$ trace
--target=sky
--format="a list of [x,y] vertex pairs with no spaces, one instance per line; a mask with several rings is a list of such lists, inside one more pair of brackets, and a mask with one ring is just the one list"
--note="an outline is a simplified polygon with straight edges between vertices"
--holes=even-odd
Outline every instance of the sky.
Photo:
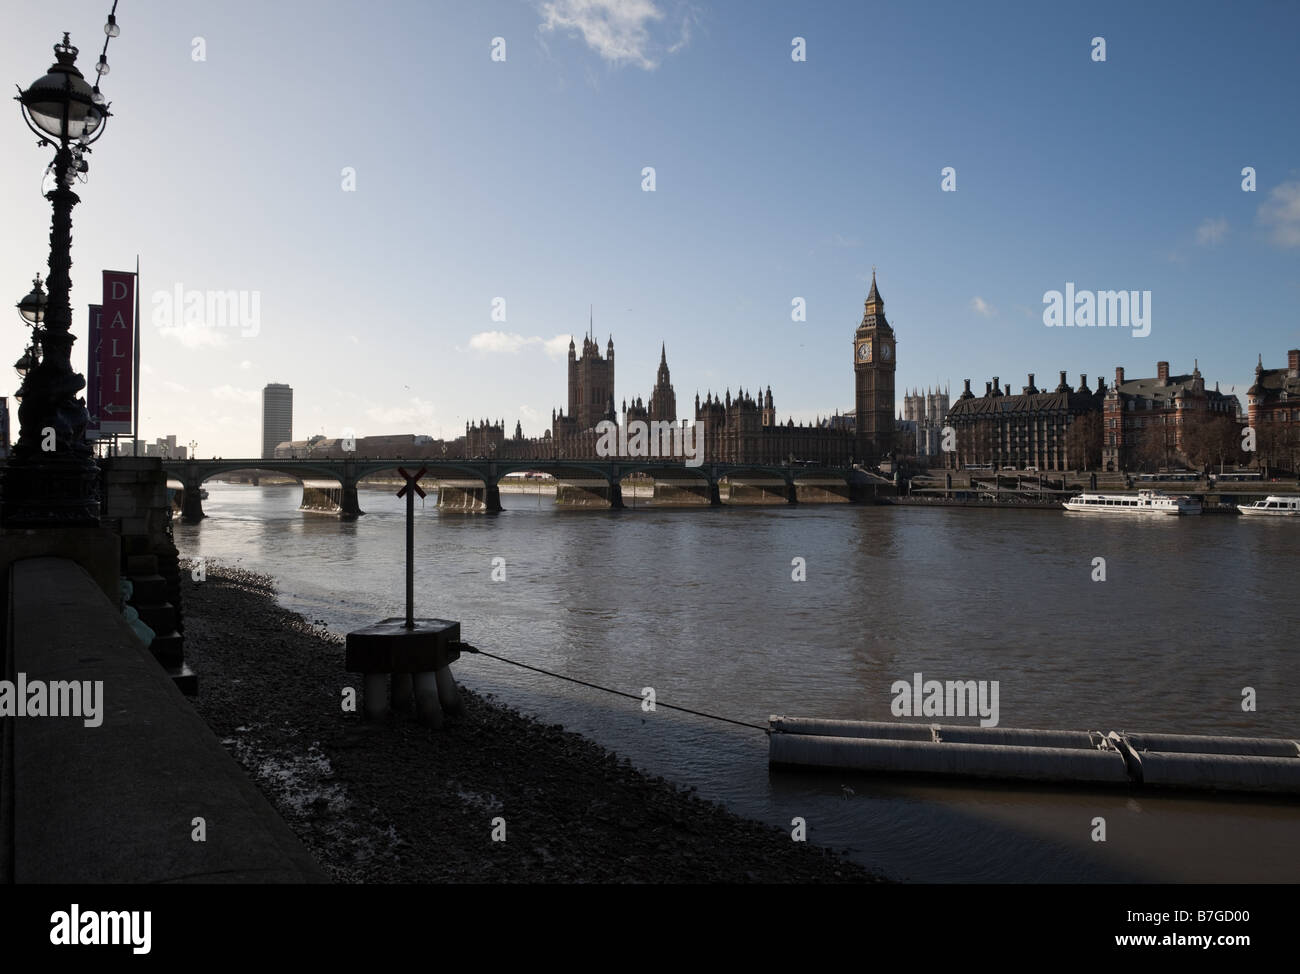
[[[98,302],[99,270],[142,268],[141,437],[197,441],[199,456],[254,456],[260,451],[261,387],[279,381],[294,387],[294,435],[463,434],[466,420],[491,417],[539,436],[565,400],[567,342],[588,329],[616,346],[616,398],[649,397],[664,342],[680,411],[708,391],[772,388],[779,419],[808,420],[853,407],[852,342],[873,270],[896,336],[899,411],[905,389],[972,380],[1055,386],[1058,374],[1154,376],[1158,360],[1244,396],[1258,359],[1279,368],[1300,341],[1299,3],[689,2],[682,0],[478,0],[474,2],[121,0],[102,87],[113,108],[73,214],[73,332],[84,337],[85,304]],[[37,148],[14,103],[0,136],[4,207],[0,262],[15,303],[48,260],[49,205],[40,194],[50,150]],[[111,0],[9,0],[0,53],[11,82],[24,87],[46,72],[62,30],[70,31],[83,71],[94,68]],[[1045,326],[1045,293],[1075,289],[1150,292],[1149,329]],[[175,291],[238,292],[248,318],[171,314]],[[16,361],[27,338],[15,312],[0,351]],[[85,372],[85,341],[73,347],[77,370]]]

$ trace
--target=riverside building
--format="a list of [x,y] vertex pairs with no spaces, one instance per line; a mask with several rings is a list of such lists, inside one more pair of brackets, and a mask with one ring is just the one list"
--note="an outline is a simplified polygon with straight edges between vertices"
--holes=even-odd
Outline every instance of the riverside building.
[[[864,314],[852,337],[855,410],[802,424],[778,420],[771,387],[696,395],[692,422],[703,423],[704,461],[774,465],[796,462],[842,466],[852,462],[873,463],[896,450],[895,402],[896,338],[888,321],[873,270],[872,284],[864,303]],[[567,410],[553,411],[551,428],[540,438],[524,438],[517,424],[514,437],[507,437],[504,421],[484,421],[467,425],[463,455],[507,457],[517,459],[597,459],[601,434],[596,425],[606,421],[623,426],[634,421],[681,423],[664,344],[650,397],[623,400],[620,412],[615,399],[614,342],[610,336],[602,357],[600,344],[588,333],[579,352],[573,340],[569,348]],[[937,395],[930,410],[941,410]]]
[[1049,470],[1057,471],[1082,468],[1070,431],[1075,424],[1101,412],[1105,391],[1104,381],[1099,380],[1096,391],[1089,389],[1087,375],[1081,375],[1078,388],[1072,388],[1061,370],[1058,385],[1052,390],[1037,388],[1033,372],[1028,375],[1028,383],[1019,395],[1012,395],[1010,383],[1003,388],[996,376],[986,386],[983,396],[977,396],[970,390],[971,379],[964,379],[964,390],[947,414],[947,423],[955,432],[955,449],[944,454],[947,468],[983,467]]
[[1168,361],[1159,361],[1155,377],[1128,380],[1123,367],[1116,367],[1114,385],[1105,397],[1102,460],[1106,471],[1131,470],[1143,465],[1166,465],[1181,461],[1190,431],[1200,418],[1223,417],[1236,420],[1241,406],[1236,396],[1220,392],[1218,388],[1208,391],[1196,362],[1192,374],[1171,375]]
[[1256,431],[1256,462],[1268,465],[1277,465],[1295,471],[1300,471],[1300,350],[1292,349],[1287,351],[1287,368],[1265,369],[1262,364],[1262,355],[1258,358],[1254,382],[1247,393],[1249,425]]

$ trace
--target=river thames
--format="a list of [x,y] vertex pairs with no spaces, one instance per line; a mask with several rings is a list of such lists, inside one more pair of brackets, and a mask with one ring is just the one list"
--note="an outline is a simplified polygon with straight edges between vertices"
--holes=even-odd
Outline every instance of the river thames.
[[[1203,518],[1097,519],[1051,511],[827,505],[609,511],[556,509],[549,495],[501,493],[506,512],[492,516],[439,513],[433,492],[416,506],[416,615],[458,619],[466,642],[510,658],[638,695],[652,686],[659,701],[763,725],[770,714],[890,721],[893,682],[913,679],[999,681],[999,726],[1296,737],[1300,734],[1300,680],[1295,654],[1300,526],[1285,519]],[[465,656],[452,668],[461,683],[592,738],[636,763],[745,815],[789,829],[795,815],[808,821],[808,840],[840,849],[892,878],[922,881],[1300,881],[1300,805],[1288,800],[875,780],[856,774],[768,772],[765,734],[582,688],[483,657]],[[404,504],[388,489],[359,492],[366,516],[352,523],[297,511],[301,488],[210,483],[203,524],[175,526],[181,556],[218,559],[275,577],[282,603],[339,634],[403,612]],[[1106,821],[1106,842],[1091,840],[1098,817]],[[1243,689],[1257,696],[1255,712],[1242,711]],[[1105,581],[1094,581],[1096,558],[1105,558]],[[806,581],[794,581],[796,559],[806,563]]]

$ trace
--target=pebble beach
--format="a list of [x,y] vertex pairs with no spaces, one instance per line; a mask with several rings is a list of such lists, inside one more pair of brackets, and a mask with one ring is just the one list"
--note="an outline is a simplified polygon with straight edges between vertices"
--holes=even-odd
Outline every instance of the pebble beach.
[[203,583],[184,577],[185,652],[200,681],[196,710],[331,876],[344,883],[856,883],[882,881],[841,854],[792,839],[786,830],[743,818],[660,777],[647,775],[598,744],[557,724],[544,724],[490,697],[460,687],[466,712],[436,732],[402,714],[373,724],[342,708],[345,687],[353,688],[360,703],[360,677],[343,671],[344,640],[277,604],[273,578],[210,562]]

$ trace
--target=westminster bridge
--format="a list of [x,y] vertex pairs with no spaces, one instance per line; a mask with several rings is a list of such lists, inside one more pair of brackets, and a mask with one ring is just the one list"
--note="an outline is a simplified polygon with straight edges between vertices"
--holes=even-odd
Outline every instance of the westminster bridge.
[[274,473],[300,480],[305,494],[323,481],[337,486],[337,512],[342,519],[363,516],[357,496],[358,485],[368,477],[395,473],[400,466],[413,473],[423,466],[427,472],[422,483],[438,485],[439,506],[492,513],[503,511],[500,488],[503,477],[524,472],[550,474],[557,486],[557,500],[617,509],[623,508],[622,479],[636,475],[649,477],[655,484],[655,501],[722,506],[721,485],[726,480],[731,498],[748,497],[751,503],[774,497],[792,505],[801,501],[860,502],[893,492],[893,483],[860,467],[707,463],[690,467],[685,461],[660,458],[597,460],[558,459],[544,460],[413,458],[346,458],[162,460],[167,476],[183,484],[182,519],[194,523],[204,518],[200,488],[207,479],[238,471]]

